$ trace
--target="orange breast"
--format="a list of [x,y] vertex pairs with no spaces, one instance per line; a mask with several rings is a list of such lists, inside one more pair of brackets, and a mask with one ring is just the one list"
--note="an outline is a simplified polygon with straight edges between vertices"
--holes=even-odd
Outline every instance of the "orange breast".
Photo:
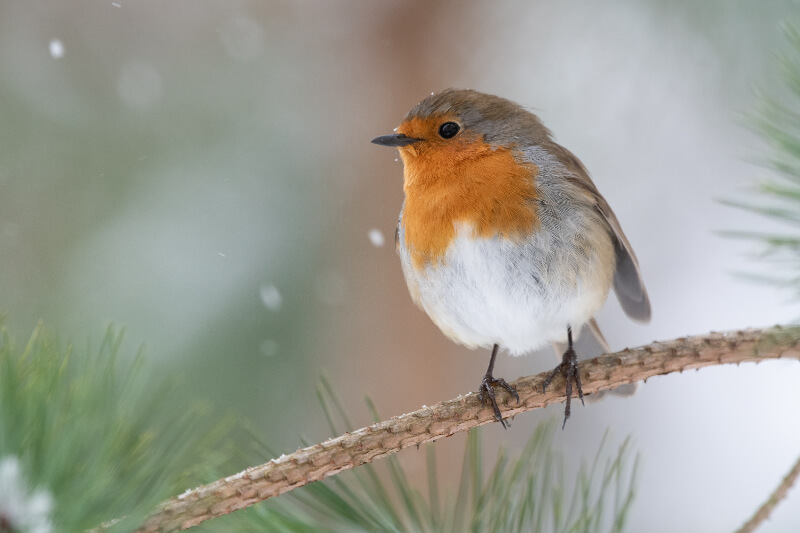
[[532,163],[520,163],[508,149],[494,149],[481,140],[434,146],[428,148],[412,145],[399,150],[404,162],[404,180],[405,200],[403,218],[405,233],[405,244],[417,269],[442,263],[445,252],[455,236],[455,224],[461,222],[471,224],[476,237],[491,237],[495,235],[514,240],[522,239],[537,227],[538,220],[533,202],[536,198],[535,180],[539,169]]

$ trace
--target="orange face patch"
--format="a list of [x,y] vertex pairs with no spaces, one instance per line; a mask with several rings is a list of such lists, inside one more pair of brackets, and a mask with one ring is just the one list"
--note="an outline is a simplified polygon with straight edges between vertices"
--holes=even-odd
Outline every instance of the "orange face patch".
[[401,148],[400,153],[404,163],[404,189],[406,197],[403,216],[405,232],[405,244],[410,253],[414,266],[419,269],[428,264],[438,264],[443,260],[445,252],[455,236],[455,224],[461,222],[471,225],[477,238],[497,236],[510,239],[519,239],[530,233],[538,223],[533,201],[537,198],[535,183],[539,168],[531,163],[521,163],[510,149],[491,147],[480,136],[465,130],[452,139],[443,139],[436,134],[440,124],[447,121],[447,117],[425,118],[414,118],[402,124],[396,131],[423,141]]

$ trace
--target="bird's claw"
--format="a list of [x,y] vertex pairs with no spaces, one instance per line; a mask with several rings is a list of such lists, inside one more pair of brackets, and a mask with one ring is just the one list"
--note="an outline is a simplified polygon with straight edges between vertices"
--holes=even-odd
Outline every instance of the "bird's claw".
[[567,420],[570,416],[571,412],[571,400],[574,382],[577,392],[582,404],[585,405],[578,366],[578,360],[574,349],[570,348],[563,353],[562,361],[547,377],[543,383],[542,387],[544,393],[556,375],[560,374],[564,375],[566,382],[566,396],[564,420],[562,424],[562,429],[564,428]]
[[519,403],[519,396],[515,388],[509,384],[502,378],[495,378],[488,374],[484,376],[478,392],[479,398],[482,404],[491,406],[494,412],[495,418],[500,422],[505,430],[509,426],[503,418],[497,402],[494,387],[499,386],[506,390],[508,393],[516,398],[517,403]]

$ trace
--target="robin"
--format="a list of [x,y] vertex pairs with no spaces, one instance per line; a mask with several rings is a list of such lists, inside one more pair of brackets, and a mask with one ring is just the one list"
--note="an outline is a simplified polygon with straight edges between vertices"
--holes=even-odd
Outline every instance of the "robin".
[[501,387],[520,401],[516,389],[492,373],[500,345],[515,356],[535,350],[547,344],[564,347],[562,361],[545,380],[544,389],[558,373],[566,378],[565,424],[569,417],[573,383],[583,404],[583,396],[572,337],[586,325],[600,346],[609,351],[593,317],[604,303],[612,286],[625,313],[635,321],[648,322],[652,311],[635,254],[611,208],[595,186],[583,164],[568,150],[556,143],[537,116],[509,100],[471,90],[449,89],[427,97],[410,110],[393,134],[376,137],[372,143],[398,148],[404,167],[404,200],[396,232],[396,246],[411,297],[449,338],[470,348],[492,348],[488,367],[479,389],[479,399],[493,409],[496,419],[506,428],[496,397],[494,387]]

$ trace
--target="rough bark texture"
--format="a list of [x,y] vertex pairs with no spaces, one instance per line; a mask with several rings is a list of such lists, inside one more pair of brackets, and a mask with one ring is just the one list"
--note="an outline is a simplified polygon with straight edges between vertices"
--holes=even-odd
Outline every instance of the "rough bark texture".
[[[264,464],[189,491],[163,503],[141,528],[141,532],[160,532],[186,529],[202,522],[246,507],[302,486],[413,446],[429,442],[494,421],[492,410],[482,405],[473,393],[381,422],[274,459]],[[583,390],[587,394],[660,375],[728,363],[757,362],[766,359],[787,358],[800,359],[800,328],[773,327],[768,329],[729,332],[682,338],[618,352],[582,362],[579,366]],[[521,397],[518,405],[504,391],[498,390],[498,401],[505,418],[565,400],[563,377],[557,377],[545,393],[541,391],[546,372],[538,375],[521,378],[513,383]]]
[[742,526],[736,533],[752,533],[764,522],[768,519],[771,513],[780,501],[785,498],[787,494],[800,476],[800,457],[798,459],[767,500],[756,512],[751,519]]

